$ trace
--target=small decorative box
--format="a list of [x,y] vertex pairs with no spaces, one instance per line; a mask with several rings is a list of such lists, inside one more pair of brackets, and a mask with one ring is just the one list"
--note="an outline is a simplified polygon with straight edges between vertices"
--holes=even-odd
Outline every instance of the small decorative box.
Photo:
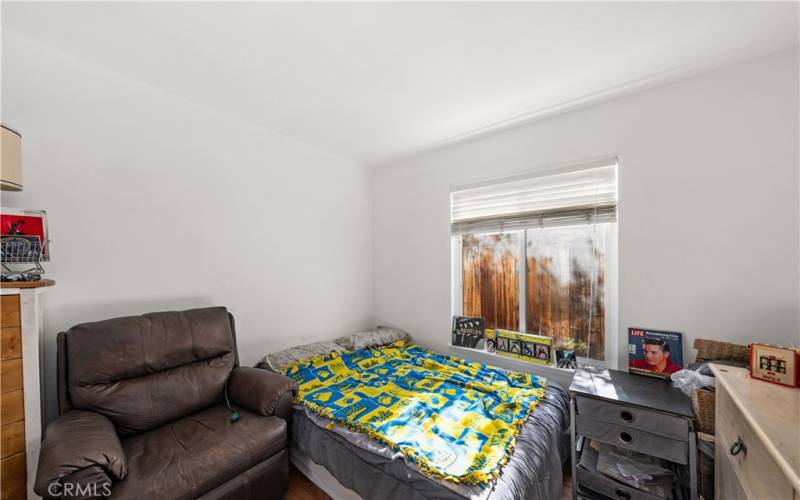
[[750,376],[759,379],[796,388],[800,380],[800,360],[797,350],[789,348],[757,343],[753,343],[750,347]]

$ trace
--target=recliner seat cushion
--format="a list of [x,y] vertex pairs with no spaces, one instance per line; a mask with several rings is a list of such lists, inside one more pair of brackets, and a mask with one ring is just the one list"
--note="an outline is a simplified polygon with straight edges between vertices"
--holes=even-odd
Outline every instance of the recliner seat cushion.
[[234,339],[227,311],[223,306],[177,312],[164,312],[77,325],[68,331],[66,337],[66,359],[68,367],[68,391],[73,408],[98,412],[108,417],[123,437],[151,429],[222,401],[225,384],[236,362]]
[[136,499],[149,498],[162,500],[189,499],[204,494],[279,452],[287,446],[287,423],[281,418],[260,416],[243,409],[237,409],[242,418],[236,423],[230,422],[231,411],[224,405],[218,405],[140,435],[127,438],[122,445],[128,460],[128,475],[124,480],[114,485],[111,499]]

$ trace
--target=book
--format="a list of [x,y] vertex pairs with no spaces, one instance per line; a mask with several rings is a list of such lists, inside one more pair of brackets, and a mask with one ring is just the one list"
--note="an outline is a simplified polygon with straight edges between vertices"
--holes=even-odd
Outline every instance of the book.
[[453,316],[451,345],[455,346],[464,347],[475,349],[484,349],[485,341],[485,319],[478,317]]
[[682,346],[682,333],[639,328],[628,328],[628,335],[628,362],[629,372],[663,378],[668,378],[673,373],[683,369]]

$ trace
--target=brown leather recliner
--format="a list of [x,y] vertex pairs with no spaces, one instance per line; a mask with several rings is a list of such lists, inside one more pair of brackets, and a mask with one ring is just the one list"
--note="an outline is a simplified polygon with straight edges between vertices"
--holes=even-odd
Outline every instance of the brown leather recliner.
[[[247,499],[282,498],[288,487],[287,424],[296,387],[292,379],[264,370],[239,366],[233,318],[223,306],[179,312],[154,313],[78,325],[58,335],[58,383],[60,416],[48,425],[44,434],[34,491],[45,497],[136,499]],[[226,402],[226,396],[240,417],[236,422]]]

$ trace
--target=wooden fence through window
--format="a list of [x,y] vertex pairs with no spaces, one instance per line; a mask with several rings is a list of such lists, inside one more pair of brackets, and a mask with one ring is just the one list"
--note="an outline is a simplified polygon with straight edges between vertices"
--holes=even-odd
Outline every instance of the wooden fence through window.
[[[590,226],[527,231],[526,252],[527,269],[526,284],[526,330],[530,333],[553,336],[557,347],[574,348],[578,355],[600,360],[604,359],[605,312],[604,301],[605,270],[604,239]],[[486,327],[519,330],[519,240],[523,235],[522,231],[499,234],[465,235],[462,240],[463,310],[466,316],[480,316],[486,319]]]

